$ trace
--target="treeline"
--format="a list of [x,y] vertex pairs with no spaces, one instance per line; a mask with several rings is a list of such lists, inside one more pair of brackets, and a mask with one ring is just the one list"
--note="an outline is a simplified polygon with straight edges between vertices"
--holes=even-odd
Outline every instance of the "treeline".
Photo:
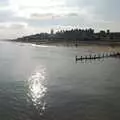
[[93,40],[95,38],[94,34],[94,30],[90,28],[91,29],[76,29],[66,30],[62,30],[52,34],[46,33],[41,33],[33,35],[27,36],[25,36],[21,38],[15,39],[18,41],[33,42],[37,42],[41,41],[39,42],[43,41],[41,42],[47,41],[51,41],[49,40],[53,41],[62,40],[60,41],[64,40],[69,41],[73,40],[71,41],[78,40]]
[[90,40],[94,39],[94,30],[90,28],[91,29],[84,29],[86,30],[82,29],[75,29],[69,30],[63,31],[65,30],[57,32],[56,31],[55,38],[60,39],[62,39],[65,40],[63,39],[68,40]]

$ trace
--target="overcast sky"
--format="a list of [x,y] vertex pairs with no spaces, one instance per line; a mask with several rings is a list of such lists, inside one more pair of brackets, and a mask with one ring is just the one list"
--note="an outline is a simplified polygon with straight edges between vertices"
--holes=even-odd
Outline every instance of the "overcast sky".
[[112,31],[120,31],[120,15],[119,13],[120,9],[119,4],[120,6],[120,0],[0,0],[0,39],[5,38],[14,38],[26,35],[43,32],[49,32],[51,28],[54,28],[54,30],[67,29],[79,27],[80,28],[89,28],[89,27],[93,28],[97,31],[101,30],[102,29],[109,29]]

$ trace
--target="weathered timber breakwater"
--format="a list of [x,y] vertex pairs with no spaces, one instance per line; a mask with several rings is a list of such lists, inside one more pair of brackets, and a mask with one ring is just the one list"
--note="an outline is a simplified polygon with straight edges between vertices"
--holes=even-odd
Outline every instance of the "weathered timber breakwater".
[[88,60],[92,60],[106,58],[113,57],[120,58],[120,52],[112,52],[108,53],[104,53],[92,54],[91,54],[79,57],[77,55],[75,58],[76,61]]

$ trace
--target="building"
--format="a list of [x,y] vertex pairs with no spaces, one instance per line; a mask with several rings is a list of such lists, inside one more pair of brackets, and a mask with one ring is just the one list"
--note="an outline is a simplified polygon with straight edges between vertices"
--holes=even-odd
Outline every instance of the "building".
[[114,32],[110,33],[110,40],[115,41],[120,41],[120,32]]
[[54,30],[52,28],[50,34],[53,35],[54,34]]
[[100,31],[99,33],[95,33],[95,38],[99,40],[106,41],[120,41],[120,32],[110,32],[110,30],[106,30],[108,31]]

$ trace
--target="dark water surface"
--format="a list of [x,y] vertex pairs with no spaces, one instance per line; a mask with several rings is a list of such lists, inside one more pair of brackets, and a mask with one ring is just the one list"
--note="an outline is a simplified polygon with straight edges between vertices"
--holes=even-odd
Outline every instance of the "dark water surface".
[[20,43],[0,42],[0,120],[120,120],[120,59],[111,58],[99,61],[93,61],[79,62],[76,64],[74,60],[75,55],[81,55],[88,54],[89,50],[85,47],[77,48],[72,48],[45,46],[37,46],[29,44]]

